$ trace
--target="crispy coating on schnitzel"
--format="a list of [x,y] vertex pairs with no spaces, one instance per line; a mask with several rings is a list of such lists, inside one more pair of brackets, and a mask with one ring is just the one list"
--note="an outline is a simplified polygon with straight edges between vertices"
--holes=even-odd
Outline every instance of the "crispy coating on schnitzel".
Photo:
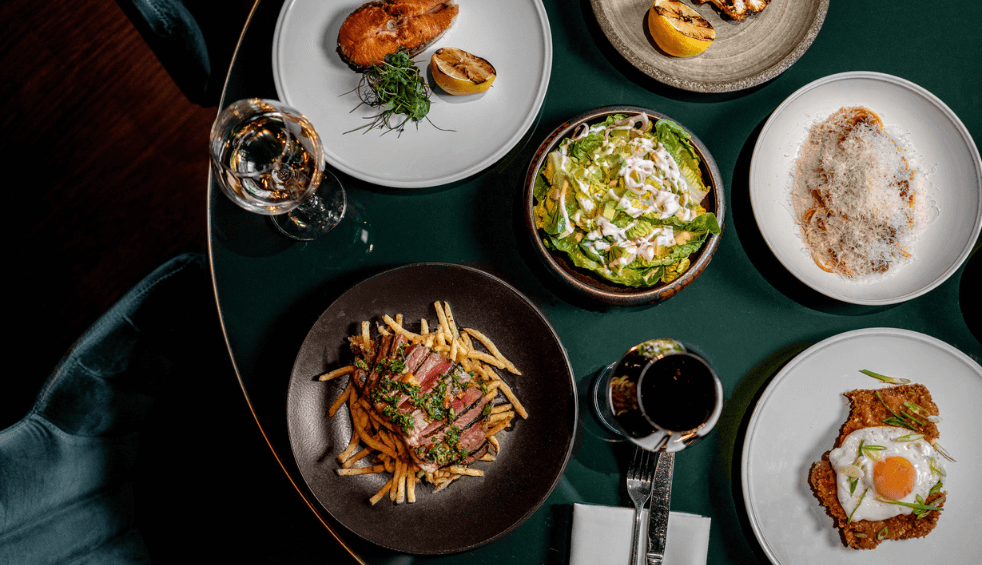
[[[813,464],[809,472],[808,481],[814,494],[838,528],[844,545],[856,549],[872,549],[885,539],[908,539],[926,536],[937,524],[941,512],[931,511],[919,519],[914,513],[895,516],[885,520],[859,520],[850,523],[848,516],[838,500],[836,474],[829,460],[829,451],[825,451],[821,460]],[[845,393],[851,404],[849,415],[835,442],[834,447],[839,447],[847,436],[858,429],[885,425],[882,420],[892,417],[891,412],[908,411],[902,404],[906,401],[916,404],[937,417],[939,410],[925,386],[918,384],[910,384],[875,390],[856,390]],[[924,434],[926,440],[933,442],[939,434],[935,423],[919,418],[925,424],[917,431]],[[926,499],[926,504],[943,507],[946,493],[940,490]],[[880,540],[878,534],[887,527],[885,536]],[[876,396],[877,391],[883,402]]]

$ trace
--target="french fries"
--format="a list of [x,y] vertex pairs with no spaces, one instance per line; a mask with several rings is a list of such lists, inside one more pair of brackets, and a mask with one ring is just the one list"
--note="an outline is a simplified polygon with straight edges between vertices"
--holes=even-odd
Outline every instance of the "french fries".
[[[483,470],[453,463],[434,472],[424,472],[418,467],[397,428],[379,414],[350,381],[342,392],[331,404],[328,413],[331,418],[346,404],[352,424],[352,433],[349,443],[338,456],[338,475],[355,476],[387,473],[391,475],[383,486],[367,500],[373,505],[386,498],[395,504],[414,503],[417,499],[416,487],[423,480],[433,485],[435,494],[462,477],[484,477]],[[528,418],[528,413],[498,371],[520,376],[521,372],[509,361],[486,335],[472,328],[459,328],[449,303],[437,301],[433,304],[438,322],[434,329],[425,318],[420,320],[418,333],[405,328],[402,315],[383,315],[375,330],[381,335],[402,335],[412,343],[422,344],[445,355],[478,378],[488,402],[483,416],[490,428],[486,434],[493,449],[478,460],[488,462],[494,461],[502,448],[497,434],[511,427],[516,417]],[[353,347],[368,351],[373,345],[370,322],[363,321],[360,334],[350,338]],[[356,366],[350,365],[329,371],[318,377],[319,381],[327,381],[356,372]]]

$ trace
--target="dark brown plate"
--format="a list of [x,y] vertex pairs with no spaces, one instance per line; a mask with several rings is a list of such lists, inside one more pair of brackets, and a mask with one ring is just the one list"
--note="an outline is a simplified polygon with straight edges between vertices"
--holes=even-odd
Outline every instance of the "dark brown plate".
[[725,215],[725,200],[721,175],[715,162],[705,145],[690,131],[678,121],[656,111],[636,106],[608,106],[585,112],[560,125],[540,144],[526,172],[523,197],[523,215],[533,248],[547,270],[568,290],[592,302],[612,306],[643,306],[670,298],[692,283],[707,267],[719,244],[720,235],[710,235],[700,250],[690,256],[691,266],[682,276],[669,284],[659,283],[652,287],[643,289],[634,288],[612,282],[588,270],[576,267],[565,253],[547,249],[534,220],[534,183],[549,154],[582,123],[594,124],[602,122],[610,115],[647,113],[652,122],[661,119],[668,119],[680,125],[691,137],[690,141],[701,158],[703,176],[711,190],[700,204],[707,210],[716,214],[722,233]]
[[[541,506],[561,478],[570,456],[578,411],[572,370],[566,352],[550,324],[531,302],[507,283],[478,269],[457,265],[425,263],[396,268],[363,281],[344,293],[320,316],[303,343],[294,366],[288,392],[288,426],[292,450],[304,480],[319,503],[341,525],[367,541],[392,550],[415,554],[445,554],[468,550],[497,539],[519,526]],[[518,367],[523,376],[502,374],[530,414],[527,420],[519,419],[501,439],[501,452],[496,462],[475,464],[486,471],[485,477],[465,477],[435,495],[428,484],[417,487],[417,502],[395,505],[385,499],[373,506],[367,500],[383,486],[389,475],[338,476],[337,455],[346,448],[353,431],[346,406],[331,419],[326,415],[330,405],[347,384],[347,377],[321,383],[316,376],[345,362],[347,337],[359,333],[361,321],[381,322],[382,315],[402,313],[406,327],[416,332],[420,319],[425,317],[434,329],[437,323],[433,302],[448,301],[458,326],[475,328],[493,340],[502,353]]]

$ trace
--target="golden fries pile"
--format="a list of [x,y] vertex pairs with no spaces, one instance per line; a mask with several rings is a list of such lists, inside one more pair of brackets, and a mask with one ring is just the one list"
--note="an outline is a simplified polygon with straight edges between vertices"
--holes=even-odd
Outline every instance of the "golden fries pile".
[[[329,417],[333,416],[347,402],[353,425],[352,435],[347,448],[338,455],[339,475],[354,475],[390,473],[392,477],[369,500],[372,506],[387,496],[392,503],[415,502],[417,484],[423,479],[435,486],[434,493],[444,489],[462,476],[484,476],[482,470],[459,465],[450,465],[432,473],[423,472],[415,464],[397,428],[374,410],[369,400],[359,394],[351,380],[329,409]],[[496,434],[510,427],[516,415],[524,419],[529,414],[499,373],[499,369],[520,376],[520,371],[504,356],[487,336],[472,328],[458,328],[449,304],[436,301],[434,306],[438,320],[437,327],[431,331],[427,319],[421,319],[419,333],[411,332],[404,327],[401,313],[394,318],[386,314],[376,329],[381,335],[402,334],[412,343],[422,344],[460,364],[464,370],[471,371],[486,384],[489,409],[487,438],[495,450],[483,456],[481,461],[493,461],[502,448]],[[374,345],[370,335],[371,323],[367,321],[361,323],[361,334],[350,338],[352,344],[368,352]],[[326,381],[355,372],[355,365],[348,365],[323,374],[318,380]],[[365,458],[371,461],[370,465],[354,466]]]

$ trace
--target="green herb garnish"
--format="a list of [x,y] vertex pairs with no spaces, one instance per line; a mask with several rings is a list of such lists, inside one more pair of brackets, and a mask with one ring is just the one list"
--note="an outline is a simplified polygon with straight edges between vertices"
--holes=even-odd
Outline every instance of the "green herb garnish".
[[944,508],[937,506],[929,505],[922,503],[912,503],[895,500],[878,496],[877,500],[881,502],[903,506],[921,511],[940,511]]
[[364,71],[356,89],[362,102],[358,106],[364,104],[381,109],[380,113],[370,118],[370,123],[345,133],[362,129],[366,132],[375,128],[397,131],[400,135],[410,121],[417,124],[426,117],[430,109],[430,90],[418,67],[405,51],[385,55],[385,61]]
[[919,440],[925,437],[923,433],[917,433],[915,434],[908,434],[896,438],[892,441],[901,442],[910,442]]
[[937,423],[940,419],[936,416],[932,415],[929,411],[922,407],[916,404],[909,401],[904,401],[903,405],[914,414],[933,422]]
[[903,378],[897,378],[891,377],[876,373],[872,371],[863,369],[860,372],[869,376],[890,384],[907,384],[911,382],[909,379]]
[[383,410],[383,414],[392,421],[392,423],[400,427],[407,434],[412,432],[414,428],[414,420],[410,415],[400,412],[396,409],[390,406],[386,406]]
[[932,445],[938,453],[950,461],[956,462],[942,447],[936,440]]
[[854,508],[850,513],[847,520],[847,523],[851,523],[853,515],[858,508],[861,504],[865,496],[869,489],[868,486],[863,492],[859,499],[859,500]]
[[449,425],[445,432],[446,443],[452,447],[456,447],[459,443],[460,437],[462,430],[458,427],[453,425]]
[[877,540],[879,541],[884,539],[888,534],[888,528],[889,527],[885,526],[877,533]]
[[906,412],[902,411],[900,411],[900,413],[903,417],[912,421],[923,427],[924,423]]
[[882,422],[886,424],[899,427],[903,427],[909,429],[913,431],[917,431],[917,428],[900,417],[890,417],[882,420]]
[[920,431],[904,419],[905,418],[890,408],[885,402],[878,391],[874,393],[881,403],[893,416],[882,420],[885,424],[903,427],[915,431]]
[[880,456],[877,452],[886,450],[886,446],[874,445],[866,445],[861,448],[861,453],[867,457],[871,459],[878,460]]

